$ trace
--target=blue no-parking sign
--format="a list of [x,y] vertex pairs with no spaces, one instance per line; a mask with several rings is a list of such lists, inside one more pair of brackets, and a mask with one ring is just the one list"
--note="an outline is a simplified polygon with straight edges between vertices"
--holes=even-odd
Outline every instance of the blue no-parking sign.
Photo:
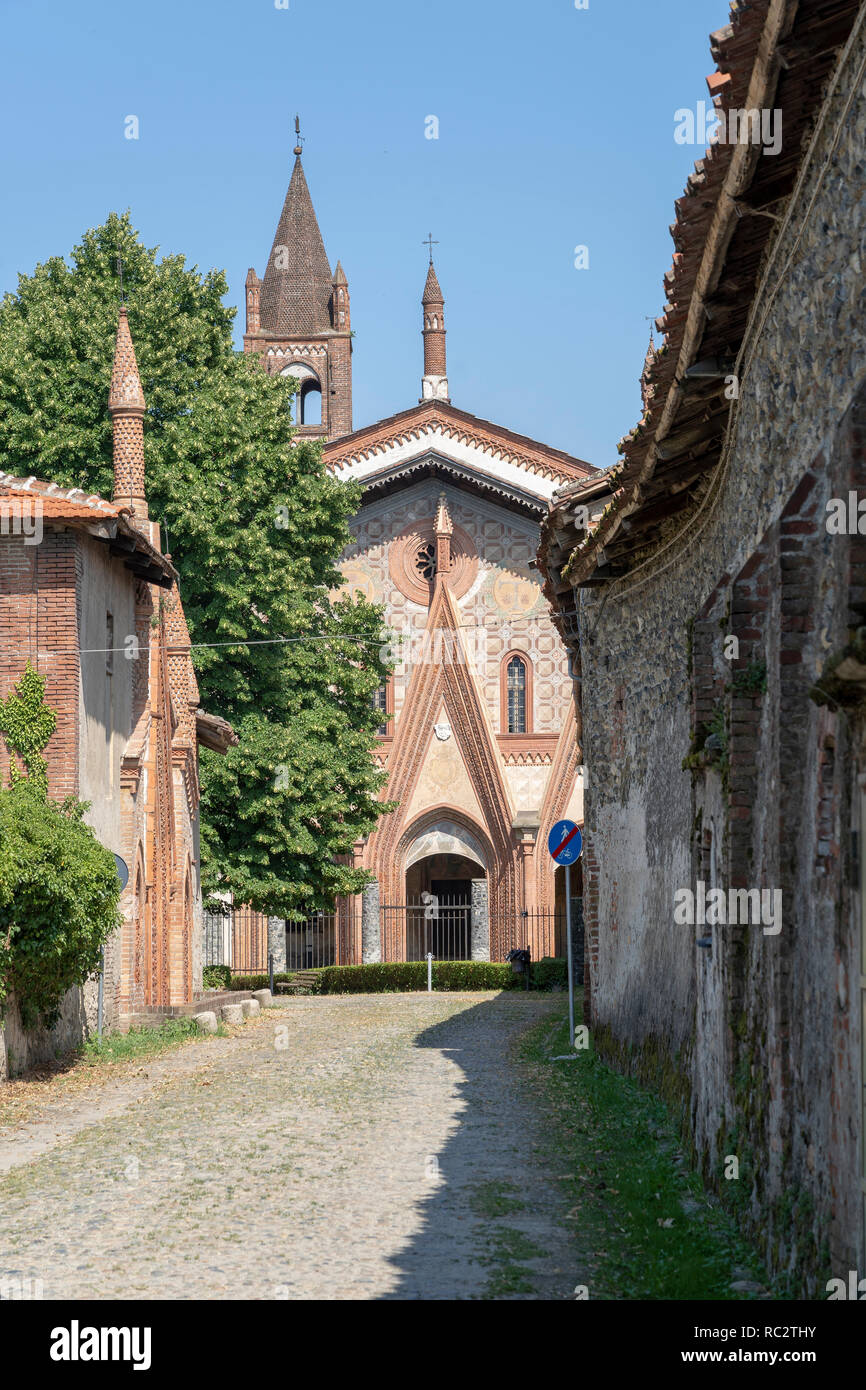
[[582,851],[582,836],[579,827],[573,822],[569,820],[561,820],[552,827],[548,839],[548,849],[555,862],[559,865],[567,866],[576,863]]

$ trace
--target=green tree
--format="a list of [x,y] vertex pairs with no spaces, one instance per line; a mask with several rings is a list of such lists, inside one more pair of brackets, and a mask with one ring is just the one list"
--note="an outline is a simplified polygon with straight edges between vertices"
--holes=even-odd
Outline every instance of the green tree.
[[83,985],[88,975],[98,967],[101,949],[120,922],[118,907],[120,885],[113,855],[102,846],[82,819],[89,806],[69,797],[61,806],[47,798],[46,762],[41,754],[56,726],[56,715],[44,702],[44,679],[28,665],[16,688],[0,705],[0,730],[10,751],[19,754],[29,774],[23,777],[11,757],[12,779],[10,787],[0,787],[0,1002],[14,990],[25,1026],[33,1026],[40,1018],[49,1027],[56,1019],[63,994],[74,985]]
[[205,892],[231,889],[239,900],[274,914],[326,905],[334,894],[358,891],[367,876],[342,863],[358,837],[373,829],[384,805],[378,799],[383,779],[370,758],[379,717],[371,697],[387,676],[381,609],[334,594],[342,581],[337,568],[361,494],[327,473],[319,444],[296,442],[289,411],[295,384],[267,373],[231,346],[232,309],[224,308],[225,278],[142,246],[126,214],[88,232],[67,262],[55,257],[19,281],[18,292],[0,303],[0,467],[112,495],[112,428],[106,412],[118,299],[115,254],[122,254],[131,328],[147,406],[145,441],[149,513],[163,524],[181,585],[203,705],[233,722],[241,742],[225,756],[202,754],[202,855]]

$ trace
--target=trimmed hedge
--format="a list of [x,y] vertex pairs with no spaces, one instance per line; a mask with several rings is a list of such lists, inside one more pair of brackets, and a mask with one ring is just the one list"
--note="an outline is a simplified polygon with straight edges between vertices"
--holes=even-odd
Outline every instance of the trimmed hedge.
[[[233,991],[253,991],[270,988],[270,976],[266,974],[240,975],[231,975],[227,988]],[[274,973],[274,983],[287,982],[295,978],[293,971],[288,973]]]
[[212,965],[203,969],[203,986],[204,990],[213,989],[227,990],[231,988],[232,971],[231,967],[223,965]]
[[[557,989],[567,989],[568,983],[568,969],[567,958],[546,957],[532,964],[531,973],[532,988],[549,991]],[[576,988],[580,987],[581,982],[576,981]]]
[[[310,984],[310,994],[384,993],[427,991],[427,960],[419,962],[381,963],[357,966],[331,966],[318,969],[316,982]],[[524,976],[514,974],[509,963],[464,961],[433,962],[433,991],[488,991],[524,989]],[[537,990],[567,989],[567,963],[566,959],[545,957],[531,965],[531,988]],[[234,990],[255,990],[269,987],[269,976],[263,975],[232,975],[227,988]],[[274,974],[275,983],[293,980],[296,972]]]
[[[427,991],[427,962],[369,964],[358,966],[329,966],[319,972],[320,984],[317,992],[323,994],[378,993]],[[433,989],[437,991],[506,990],[522,987],[522,978],[514,975],[509,964],[465,961],[434,962],[432,969]]]

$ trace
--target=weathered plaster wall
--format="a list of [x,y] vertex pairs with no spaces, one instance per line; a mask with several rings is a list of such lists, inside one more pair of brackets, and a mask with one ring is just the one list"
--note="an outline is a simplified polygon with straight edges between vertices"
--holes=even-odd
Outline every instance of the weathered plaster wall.
[[96,979],[89,979],[83,988],[76,987],[68,991],[62,1000],[59,1018],[52,1029],[23,1029],[14,995],[5,1000],[3,1020],[0,1024],[0,1082],[13,1078],[29,1068],[43,1062],[52,1061],[58,1056],[78,1046],[85,1037],[97,1035],[98,988]]
[[[81,655],[79,665],[79,796],[91,806],[85,818],[102,846],[124,858],[132,875],[133,869],[124,821],[121,782],[121,760],[133,729],[133,691],[136,663],[123,655],[127,637],[136,635],[135,584],[130,575],[104,545],[80,535],[81,558],[77,603],[78,627]],[[113,1026],[119,1013],[122,984],[122,929],[112,937],[105,947],[105,1025]],[[106,652],[109,642],[115,650]]]

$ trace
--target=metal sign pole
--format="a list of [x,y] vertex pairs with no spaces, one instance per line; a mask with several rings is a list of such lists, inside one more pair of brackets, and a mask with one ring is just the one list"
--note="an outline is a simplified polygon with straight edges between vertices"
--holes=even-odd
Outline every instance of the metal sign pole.
[[574,985],[571,905],[570,878],[570,865],[565,865],[565,872],[567,946],[568,991],[569,1001],[569,1045],[573,1049],[575,1034],[574,1009]]
[[432,992],[432,972],[433,954],[428,951],[427,958],[427,986],[428,992]]
[[100,953],[100,968],[98,984],[97,1024],[98,1036],[98,1040],[101,1044],[103,1028],[104,979],[105,958],[103,946]]
[[574,975],[570,873],[571,865],[579,859],[583,849],[583,838],[580,828],[573,821],[566,819],[558,822],[552,827],[548,836],[548,850],[555,864],[565,869],[568,992],[569,1000],[569,1045],[573,1049],[575,1037],[574,1008]]

